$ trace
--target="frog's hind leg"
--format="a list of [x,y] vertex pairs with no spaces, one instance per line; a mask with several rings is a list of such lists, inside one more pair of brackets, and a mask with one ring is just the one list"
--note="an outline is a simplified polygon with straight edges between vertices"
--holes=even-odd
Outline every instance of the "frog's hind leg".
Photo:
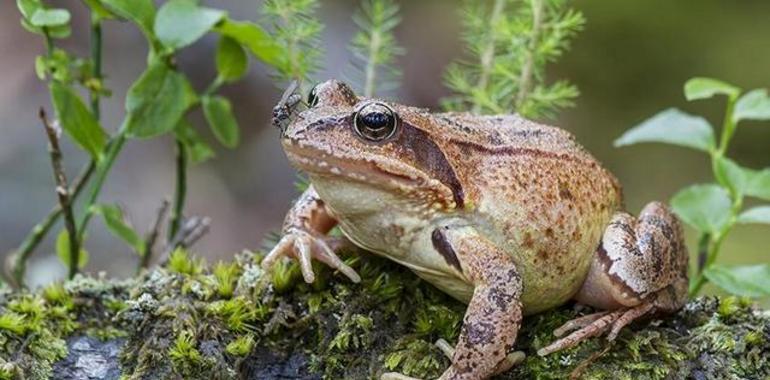
[[573,330],[571,334],[538,351],[541,356],[574,346],[586,339],[606,333],[609,340],[613,340],[623,327],[640,317],[655,313],[666,313],[676,311],[687,301],[687,266],[688,254],[684,244],[681,224],[666,206],[656,201],[647,205],[637,219],[626,213],[617,213],[608,225],[592,262],[588,276],[575,298],[578,302],[608,311],[587,315],[568,322],[553,332],[558,338]]

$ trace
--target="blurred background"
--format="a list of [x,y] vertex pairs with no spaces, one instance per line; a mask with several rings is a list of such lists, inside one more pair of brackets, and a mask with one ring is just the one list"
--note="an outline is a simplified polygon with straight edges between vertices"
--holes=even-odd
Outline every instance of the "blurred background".
[[[746,89],[770,86],[770,2],[763,0],[653,0],[597,1],[577,0],[572,5],[583,12],[588,23],[561,62],[548,68],[551,78],[567,78],[581,89],[576,107],[567,110],[553,123],[570,131],[622,181],[628,209],[635,214],[649,200],[667,200],[679,189],[687,184],[712,181],[707,156],[691,150],[652,144],[616,149],[610,144],[625,130],[666,107],[674,106],[706,116],[715,125],[720,125],[724,106],[722,98],[687,104],[682,95],[682,84],[693,75],[719,78]],[[189,170],[187,213],[212,217],[212,230],[192,250],[212,261],[227,259],[243,249],[259,249],[267,232],[278,230],[292,199],[297,195],[293,185],[296,178],[279,145],[277,132],[269,125],[270,111],[283,90],[274,86],[265,67],[253,63],[247,79],[222,90],[231,100],[243,133],[240,147],[231,151],[213,143],[218,157]],[[41,105],[51,110],[45,84],[34,75],[34,58],[44,50],[41,37],[24,31],[14,1],[1,1],[0,6],[0,224],[0,254],[4,259],[56,202],[44,134],[36,112]],[[401,1],[403,19],[396,36],[408,52],[400,60],[404,83],[395,95],[402,103],[437,109],[439,100],[449,94],[440,78],[447,63],[463,54],[459,38],[458,1],[439,0]],[[163,198],[172,197],[174,176],[173,140],[169,137],[150,141],[128,141],[100,198],[104,202],[120,202],[139,231],[148,229]],[[123,94],[145,65],[146,52],[145,40],[132,25],[111,21],[104,26],[106,83],[116,95],[102,102],[104,127],[115,131],[123,117]],[[319,16],[326,26],[323,44],[326,51],[317,80],[343,76],[351,55],[345,49],[356,28],[350,19],[359,2],[347,0],[323,0]],[[100,219],[92,222],[87,247],[92,256],[86,270],[124,277],[134,273],[137,259],[124,244],[110,235]],[[738,226],[725,242],[721,259],[725,263],[744,264],[770,261],[770,226]],[[730,154],[742,165],[757,168],[770,166],[770,124],[744,122],[737,133]],[[179,63],[200,91],[215,75],[213,59],[216,37],[208,36],[179,55]],[[35,285],[64,277],[66,270],[53,253],[54,231],[35,253],[28,267],[28,283]],[[59,0],[56,5],[70,9],[73,15],[73,35],[59,43],[85,57],[88,53],[88,16],[82,2],[75,0]],[[259,20],[261,2],[252,0],[208,0],[207,5],[228,10],[234,19]],[[66,142],[63,151],[70,179],[74,177],[87,158]],[[688,242],[693,248],[696,237],[690,232]],[[201,115],[195,115],[200,127],[204,126]],[[207,128],[198,128],[211,140]]]

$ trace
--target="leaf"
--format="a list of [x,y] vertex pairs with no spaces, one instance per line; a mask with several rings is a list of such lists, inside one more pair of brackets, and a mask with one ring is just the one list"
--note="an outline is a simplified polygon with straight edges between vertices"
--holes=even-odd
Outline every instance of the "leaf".
[[33,14],[38,10],[42,8],[42,4],[40,0],[17,0],[17,6],[23,18],[28,20],[32,18]]
[[671,199],[671,205],[675,213],[683,220],[687,223],[700,231],[716,234],[724,228],[729,221],[731,209],[731,201],[728,192],[723,188],[715,184],[708,184],[704,185],[697,185],[691,186],[680,191]]
[[216,26],[215,30],[221,34],[232,38],[249,49],[254,56],[269,65],[274,67],[278,67],[282,65],[284,61],[282,59],[285,53],[285,49],[277,44],[271,35],[258,25],[250,22],[241,22],[235,21],[225,18],[223,22]]
[[205,142],[202,139],[191,125],[183,118],[174,130],[176,138],[184,144],[188,160],[195,164],[203,162],[215,156],[213,149]]
[[712,126],[705,119],[685,113],[677,109],[672,108],[661,112],[640,124],[634,127],[614,142],[615,147],[625,146],[643,142],[659,142],[683,146],[708,152],[715,148],[715,139]]
[[226,81],[230,82],[238,79],[244,75],[248,67],[248,58],[244,49],[238,42],[231,38],[226,36],[221,36],[216,54],[216,66],[220,77]]
[[[57,237],[55,246],[57,255],[62,262],[65,266],[69,267],[70,259],[71,255],[70,252],[70,239],[69,234],[67,230],[62,230]],[[78,268],[81,269],[85,267],[88,263],[89,255],[87,251],[81,247],[80,252],[78,259]]]
[[742,213],[738,216],[738,222],[744,224],[750,224],[754,223],[761,224],[770,224],[770,206],[759,206],[747,210]]
[[139,26],[140,30],[149,38],[153,36],[153,23],[156,13],[155,6],[152,0],[101,0],[103,4],[114,13],[120,17],[131,21]]
[[761,297],[770,296],[770,264],[763,264],[743,266],[737,266],[729,267],[715,264],[705,269],[704,274],[710,281],[731,294],[750,297]]
[[74,141],[82,148],[90,154],[92,158],[99,160],[106,143],[107,135],[97,121],[77,94],[70,88],[54,80],[50,85],[50,90],[53,104],[58,118],[63,128]]
[[766,200],[770,200],[770,167],[760,171],[748,171],[745,194],[751,196]]
[[108,229],[117,237],[121,239],[129,245],[139,256],[143,256],[145,248],[144,241],[125,218],[123,212],[117,205],[98,204],[91,207],[91,211],[102,216]]
[[715,174],[720,184],[724,185],[736,193],[741,195],[745,194],[748,180],[752,174],[751,170],[743,167],[731,160],[725,157],[718,157],[715,162]]
[[767,89],[755,89],[743,95],[736,103],[732,118],[735,123],[741,120],[770,120],[770,97],[768,97]]
[[89,7],[91,11],[95,13],[98,19],[114,19],[115,15],[111,12],[102,4],[102,0],[83,0],[84,3]]
[[203,98],[202,102],[204,114],[216,138],[225,146],[229,148],[233,148],[238,145],[239,135],[237,121],[233,115],[230,102],[225,98],[221,96],[208,96]]
[[126,120],[129,136],[140,138],[150,138],[171,131],[177,124],[191,105],[196,101],[196,95],[185,76],[171,69],[161,62],[157,61],[150,65],[147,69],[131,87],[128,92],[126,100],[126,108],[128,115]]
[[700,99],[706,99],[718,94],[725,95],[731,98],[737,97],[740,93],[741,89],[732,85],[716,79],[701,77],[697,77],[689,80],[685,83],[684,88],[685,98],[689,101]]
[[71,17],[69,11],[65,9],[51,9],[39,8],[34,13],[30,19],[30,23],[34,26],[39,27],[54,27],[66,25],[69,23]]
[[162,44],[173,49],[178,49],[189,45],[196,41],[209,31],[216,24],[227,14],[223,11],[199,6],[196,1],[188,0],[169,0],[160,8],[154,23],[154,32]]

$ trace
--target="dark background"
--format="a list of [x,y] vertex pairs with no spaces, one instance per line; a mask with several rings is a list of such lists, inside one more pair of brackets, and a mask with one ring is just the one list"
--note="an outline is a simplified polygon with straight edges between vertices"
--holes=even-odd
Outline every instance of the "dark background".
[[[623,131],[666,107],[674,106],[705,115],[718,126],[724,106],[722,98],[687,104],[682,95],[682,84],[692,76],[713,76],[747,89],[770,86],[770,2],[723,0],[632,0],[623,1],[574,1],[574,7],[584,12],[588,24],[561,61],[549,68],[551,78],[568,78],[582,90],[576,107],[566,111],[553,123],[570,131],[624,183],[627,208],[635,214],[649,200],[666,200],[686,184],[712,181],[707,156],[694,151],[659,145],[641,145],[617,150],[610,145]],[[216,159],[190,169],[187,213],[211,216],[214,228],[193,250],[211,261],[228,258],[244,248],[260,249],[265,234],[278,229],[293,196],[295,174],[282,153],[275,130],[269,126],[269,110],[281,94],[264,67],[254,63],[246,80],[223,90],[232,100],[242,131],[242,143],[235,151],[218,148]],[[42,38],[22,30],[14,1],[0,2],[0,206],[0,256],[14,249],[55,202],[45,139],[36,114],[40,106],[50,107],[45,85],[34,76],[34,57],[44,51]],[[458,1],[401,1],[404,21],[397,31],[398,40],[408,51],[398,62],[404,73],[403,85],[395,95],[401,102],[435,109],[441,97],[449,95],[440,78],[446,63],[460,55]],[[150,141],[129,141],[117,162],[102,195],[102,202],[120,202],[140,231],[148,227],[162,198],[171,198],[174,177],[173,142],[167,137]],[[123,94],[144,67],[146,54],[145,40],[133,26],[112,21],[105,24],[105,71],[115,96],[103,102],[103,126],[114,131],[123,117]],[[323,1],[319,14],[326,27],[323,37],[325,52],[322,68],[346,68],[349,57],[346,46],[355,29],[350,17],[357,6],[356,1]],[[113,276],[132,275],[137,261],[128,248],[109,235],[100,220],[92,222],[87,247],[92,256],[87,271],[106,271]],[[721,262],[752,263],[770,261],[770,226],[743,226],[736,228],[724,244]],[[770,166],[770,123],[742,123],[729,152],[739,163],[756,168]],[[178,60],[199,91],[214,77],[213,54],[216,38],[209,36],[181,53]],[[53,232],[33,257],[28,273],[30,283],[39,284],[64,276],[65,268],[52,253]],[[82,3],[72,0],[55,2],[73,12],[73,36],[59,44],[84,56],[88,54],[88,16]],[[234,19],[259,20],[260,1],[206,1],[211,6],[228,10]],[[87,158],[67,142],[64,153],[71,178]],[[314,80],[345,76],[343,70],[324,70]]]

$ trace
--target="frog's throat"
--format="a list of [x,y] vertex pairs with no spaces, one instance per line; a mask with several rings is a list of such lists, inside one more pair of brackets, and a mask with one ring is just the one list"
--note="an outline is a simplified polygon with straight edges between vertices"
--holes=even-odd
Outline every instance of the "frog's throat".
[[[389,190],[407,194],[422,194],[421,199],[430,203],[439,205],[443,208],[455,208],[454,196],[452,190],[441,182],[416,169],[403,164],[391,163],[392,168],[376,162],[368,160],[342,159],[312,147],[288,143],[284,143],[284,149],[289,160],[297,169],[313,175],[342,178],[350,181],[378,186]],[[430,200],[424,198],[428,194],[432,195]]]

